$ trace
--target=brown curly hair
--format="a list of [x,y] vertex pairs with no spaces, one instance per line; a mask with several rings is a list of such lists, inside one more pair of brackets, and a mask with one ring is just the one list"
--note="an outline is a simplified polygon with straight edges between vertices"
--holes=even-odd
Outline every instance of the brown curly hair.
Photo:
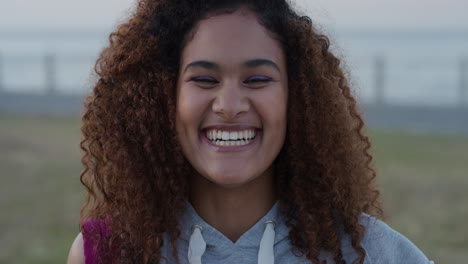
[[[163,234],[169,235],[172,249],[177,259],[176,241],[179,236],[178,219],[186,204],[190,187],[188,179],[194,170],[183,156],[175,131],[176,85],[180,55],[198,21],[213,15],[232,12],[241,7],[248,8],[256,14],[259,22],[281,43],[287,59],[288,77],[288,120],[285,144],[274,162],[276,187],[282,213],[286,216],[290,239],[296,252],[303,254],[313,263],[318,263],[320,250],[329,250],[333,255],[336,263],[344,263],[340,242],[339,226],[350,235],[352,245],[358,254],[357,263],[364,263],[365,251],[360,245],[365,229],[358,221],[363,212],[381,218],[383,214],[379,200],[379,192],[374,186],[375,171],[371,166],[370,141],[364,134],[364,124],[338,58],[331,53],[329,39],[317,31],[310,18],[298,15],[285,0],[140,0],[130,19],[110,34],[108,47],[102,51],[95,68],[98,79],[91,95],[86,98],[82,129],[83,171],[80,178],[89,193],[81,212],[80,227],[89,219],[105,219],[111,233],[107,236],[90,234],[100,241],[99,258],[102,263],[116,262],[118,256],[123,263],[147,263],[160,261],[163,244]],[[125,248],[125,254],[121,256],[109,249],[117,247]]]

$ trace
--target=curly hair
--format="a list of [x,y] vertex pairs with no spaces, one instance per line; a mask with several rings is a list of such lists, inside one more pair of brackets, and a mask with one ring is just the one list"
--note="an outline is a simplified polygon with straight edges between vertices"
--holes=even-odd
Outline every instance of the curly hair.
[[[339,227],[350,235],[352,245],[358,254],[355,263],[363,263],[366,253],[361,244],[365,231],[359,220],[363,212],[381,218],[383,214],[374,180],[376,175],[369,152],[371,144],[364,132],[364,124],[339,59],[330,52],[330,40],[318,31],[309,17],[300,15],[284,0],[140,0],[129,20],[110,34],[108,47],[103,50],[95,66],[97,80],[91,95],[86,98],[82,124],[82,161],[84,168],[80,178],[88,193],[86,201],[81,210],[80,227],[88,218],[105,219],[110,231],[110,235],[91,234],[102,241],[99,256],[102,263],[112,263],[118,258],[125,263],[147,263],[160,261],[162,246],[170,246],[177,260],[176,241],[181,233],[178,229],[179,217],[186,206],[190,186],[189,175],[195,171],[184,157],[175,132],[176,86],[181,51],[194,32],[198,22],[216,14],[233,12],[240,8],[247,8],[255,13],[259,21],[281,44],[287,58],[288,84],[287,134],[284,145],[274,162],[276,187],[281,211],[286,218],[290,231],[289,235],[295,254],[304,254],[313,263],[319,263],[319,252],[325,250],[332,252],[335,263],[344,263],[340,242]],[[125,249],[125,254],[116,256],[110,249],[118,246]],[[163,245],[163,234],[170,236],[170,245]]]

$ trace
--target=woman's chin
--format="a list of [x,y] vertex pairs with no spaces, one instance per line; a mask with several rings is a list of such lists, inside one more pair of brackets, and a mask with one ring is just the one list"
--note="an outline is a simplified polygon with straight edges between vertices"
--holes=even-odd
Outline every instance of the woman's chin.
[[246,174],[242,174],[238,172],[240,171],[234,171],[236,172],[231,172],[215,173],[210,175],[209,177],[204,177],[206,178],[211,182],[219,186],[229,188],[235,188],[240,187],[246,184],[247,184],[256,178],[255,176],[246,176]]

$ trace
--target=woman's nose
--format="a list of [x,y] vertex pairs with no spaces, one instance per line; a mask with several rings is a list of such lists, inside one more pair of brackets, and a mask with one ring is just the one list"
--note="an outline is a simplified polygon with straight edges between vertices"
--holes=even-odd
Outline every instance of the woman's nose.
[[216,97],[212,105],[213,111],[220,116],[226,119],[234,119],[239,117],[248,112],[250,108],[250,102],[242,86],[234,82],[224,83],[217,92]]

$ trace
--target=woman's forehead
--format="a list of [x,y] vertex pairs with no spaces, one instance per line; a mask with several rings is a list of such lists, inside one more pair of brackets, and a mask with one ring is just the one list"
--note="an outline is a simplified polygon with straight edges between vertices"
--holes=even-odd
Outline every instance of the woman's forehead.
[[271,60],[278,64],[284,63],[284,55],[281,45],[264,26],[259,23],[255,14],[248,10],[239,10],[229,14],[216,15],[200,21],[192,33],[192,37],[188,42],[183,50],[181,60],[182,66],[198,60],[216,61],[222,64],[224,62],[241,63],[256,58],[261,58]]

